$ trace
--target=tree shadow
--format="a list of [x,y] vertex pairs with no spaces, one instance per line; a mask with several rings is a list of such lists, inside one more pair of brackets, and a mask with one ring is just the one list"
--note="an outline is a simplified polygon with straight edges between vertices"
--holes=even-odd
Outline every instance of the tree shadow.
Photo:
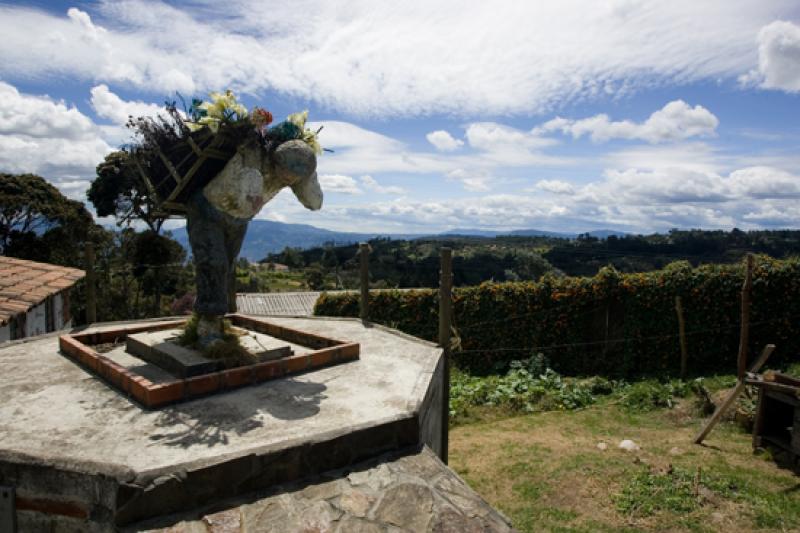
[[211,447],[229,444],[232,436],[241,436],[264,426],[264,416],[268,415],[281,420],[298,420],[319,414],[321,401],[328,397],[323,394],[327,387],[324,383],[299,381],[293,378],[287,378],[208,397],[163,408],[154,424],[163,430],[148,437],[155,444],[184,448],[199,446]]

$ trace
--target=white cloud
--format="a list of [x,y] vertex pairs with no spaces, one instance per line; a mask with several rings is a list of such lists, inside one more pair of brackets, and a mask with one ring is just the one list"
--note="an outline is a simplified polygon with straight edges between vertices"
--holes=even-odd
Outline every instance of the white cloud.
[[[347,122],[337,121],[310,122],[309,128],[316,129],[323,125],[319,138],[323,147],[334,149],[334,153],[326,153],[318,159],[320,173],[349,175],[366,173],[375,174],[383,173],[434,174],[444,175],[460,168],[476,169],[472,173],[480,171],[484,173],[498,167],[520,167],[528,165],[556,166],[566,164],[570,159],[545,154],[538,148],[555,144],[555,140],[537,138],[529,133],[493,123],[489,126],[484,123],[472,124],[467,127],[467,132],[482,148],[476,153],[439,153],[414,151],[404,143],[392,138]],[[515,135],[521,135],[521,141],[517,142]]]
[[764,88],[771,89],[777,89],[789,92],[800,92],[800,26],[788,21],[777,20],[763,27],[758,34],[758,67],[739,78],[745,84],[757,84]]
[[366,175],[360,177],[363,186],[368,190],[380,194],[393,194],[397,195],[401,194],[405,194],[406,191],[402,188],[397,186],[384,186],[379,184],[372,176]]
[[359,188],[357,183],[352,177],[344,175],[327,175],[323,174],[318,177],[323,192],[332,192],[351,195],[362,194],[363,191]]
[[98,116],[109,119],[119,125],[124,125],[131,116],[135,118],[142,117],[154,117],[159,114],[166,115],[164,106],[137,101],[124,101],[117,95],[109,90],[108,86],[103,84],[91,88],[91,104]]
[[574,193],[574,187],[570,184],[561,180],[540,180],[535,184],[535,188],[543,191],[561,195],[569,195]]
[[[162,95],[177,90],[189,95],[227,87],[255,94],[271,89],[293,98],[314,100],[319,106],[347,113],[377,116],[405,116],[422,114],[491,115],[540,113],[570,102],[629,93],[654,85],[734,78],[752,69],[758,60],[753,40],[759,29],[776,19],[796,16],[796,4],[787,0],[675,0],[671,2],[585,1],[472,3],[449,0],[433,3],[421,0],[382,5],[364,0],[321,1],[279,4],[245,0],[223,4],[202,2],[190,11],[158,1],[132,0],[92,4],[86,12],[72,7],[65,16],[7,4],[0,9],[0,74],[5,78],[77,78],[102,83],[127,85]],[[784,85],[793,81],[775,77],[767,64],[768,83]]]
[[20,93],[15,87],[0,81],[0,171],[16,173],[34,173],[42,175],[61,188],[69,197],[83,199],[83,192],[93,177],[95,167],[111,149],[92,120],[74,107],[69,107],[62,101],[56,101],[46,96],[38,96]]
[[427,134],[426,138],[437,150],[445,152],[454,151],[464,145],[463,141],[456,139],[449,133],[443,130],[437,130]]
[[503,151],[541,148],[555,144],[553,140],[540,137],[536,132],[527,132],[494,122],[476,122],[468,125],[466,131],[466,137],[470,146],[477,149]]
[[666,104],[663,108],[651,114],[647,120],[641,123],[636,123],[629,120],[611,121],[608,115],[600,114],[586,119],[574,120],[557,117],[534,129],[534,133],[542,133],[558,131],[576,138],[588,135],[594,142],[602,142],[614,139],[644,140],[650,143],[656,143],[668,141],[681,141],[697,136],[704,137],[713,136],[719,122],[715,115],[700,105],[692,107],[680,99]]
[[80,139],[94,134],[94,123],[74,107],[69,107],[62,101],[55,101],[47,97],[23,95],[12,85],[0,81],[0,135],[16,134],[39,138],[48,138],[57,137],[67,139]]
[[[552,196],[535,193],[532,189],[528,194],[486,194],[470,197],[451,196],[445,200],[425,200],[406,198],[382,202],[372,201],[358,205],[330,205],[314,215],[313,224],[344,230],[351,229],[353,219],[378,231],[411,232],[441,231],[448,228],[478,227],[502,229],[534,228],[557,231],[581,232],[601,227],[640,232],[665,231],[675,227],[733,228],[782,227],[800,227],[800,207],[796,204],[800,194],[800,176],[772,167],[756,166],[742,168],[726,173],[704,172],[678,167],[653,170],[637,169],[609,169],[595,181],[582,186],[571,185],[574,193],[560,195],[556,204]],[[287,221],[309,221],[297,203],[287,201],[286,207],[268,203],[269,210],[284,214]],[[544,188],[560,189],[549,185],[560,180],[540,180]]]
[[478,169],[476,170],[466,170],[461,167],[451,171],[446,174],[447,179],[461,182],[465,190],[475,192],[482,192],[490,190],[489,182],[493,179],[487,171]]

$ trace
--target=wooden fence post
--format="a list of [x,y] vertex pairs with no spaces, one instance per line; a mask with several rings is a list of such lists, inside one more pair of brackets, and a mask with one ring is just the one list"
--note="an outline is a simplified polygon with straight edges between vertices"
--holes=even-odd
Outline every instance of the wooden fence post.
[[441,459],[446,465],[448,462],[449,434],[449,409],[450,387],[450,340],[452,328],[452,250],[444,246],[441,250],[440,285],[439,290],[439,344],[443,349],[443,360],[442,424],[441,447]]
[[687,372],[687,350],[685,334],[685,325],[682,305],[681,296],[675,296],[675,304],[678,321],[681,355],[680,378],[684,379]]
[[96,285],[94,265],[95,259],[94,247],[92,242],[86,242],[85,244],[86,290],[86,318],[88,325],[97,321],[96,308]]
[[369,267],[368,265],[370,248],[368,243],[359,243],[360,265],[360,318],[365,321],[368,320],[369,312]]
[[746,372],[749,338],[749,329],[750,307],[752,284],[752,276],[754,265],[754,258],[752,254],[748,254],[746,260],[746,271],[741,293],[741,319],[740,340],[738,356],[737,376],[739,380],[743,380]]

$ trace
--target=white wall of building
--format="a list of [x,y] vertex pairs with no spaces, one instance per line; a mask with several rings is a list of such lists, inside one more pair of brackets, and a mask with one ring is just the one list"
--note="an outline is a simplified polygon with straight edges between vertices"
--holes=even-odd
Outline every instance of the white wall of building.
[[30,309],[27,313],[25,328],[25,337],[29,337],[46,333],[47,332],[46,323],[46,302],[43,302],[38,305]]

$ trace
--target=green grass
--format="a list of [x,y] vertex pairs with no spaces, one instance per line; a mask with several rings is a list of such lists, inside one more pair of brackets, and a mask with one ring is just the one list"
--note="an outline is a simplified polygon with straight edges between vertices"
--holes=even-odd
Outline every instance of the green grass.
[[[705,418],[696,410],[690,384],[684,389],[673,382],[640,382],[618,386],[608,394],[596,395],[596,403],[574,410],[522,412],[505,405],[474,405],[450,432],[450,465],[493,505],[503,511],[520,531],[592,532],[597,531],[800,531],[800,478],[774,461],[771,453],[753,454],[750,435],[730,421],[718,424],[703,446],[694,445],[691,440]],[[733,380],[729,375],[702,380],[708,391],[718,391]],[[638,452],[626,452],[616,447],[622,439],[633,439],[642,449]],[[669,402],[664,402],[664,390],[672,390]],[[598,442],[608,443],[605,451],[598,449]]]

